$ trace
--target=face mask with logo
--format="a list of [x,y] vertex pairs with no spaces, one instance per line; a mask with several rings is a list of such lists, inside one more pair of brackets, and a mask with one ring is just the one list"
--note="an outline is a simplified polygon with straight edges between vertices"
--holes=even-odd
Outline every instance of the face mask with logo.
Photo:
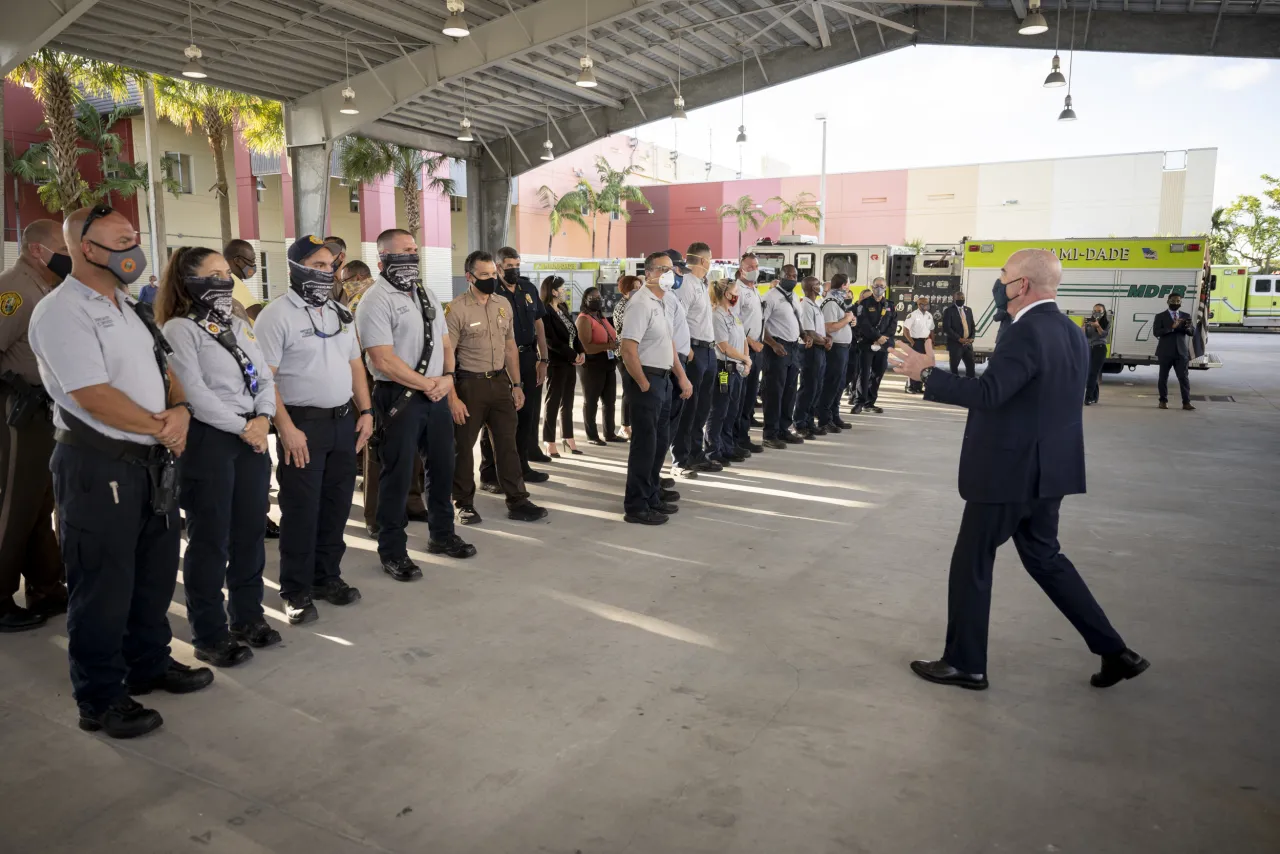
[[396,289],[405,292],[411,291],[420,281],[420,261],[417,253],[385,253],[378,255],[383,267],[383,275]]
[[663,291],[668,291],[672,289],[676,280],[675,274],[673,270],[668,269],[661,274],[658,281],[659,285]]
[[738,294],[735,291],[728,296],[728,303],[731,307],[737,305],[739,298]]
[[495,291],[497,282],[497,278],[474,278],[473,283],[477,290],[486,295],[492,295]]
[[92,265],[111,272],[121,284],[127,286],[138,280],[146,267],[145,253],[140,244],[136,244],[131,248],[124,250],[113,250],[90,239],[86,241],[94,246],[107,252],[109,257],[106,264],[101,264],[85,257],[87,261]]
[[192,302],[198,306],[217,313],[226,318],[231,317],[233,300],[233,282],[230,278],[224,279],[211,276],[207,277],[184,277],[183,283]]
[[514,285],[518,282],[520,275],[519,267],[504,269],[502,272],[503,280],[510,285]]
[[304,303],[313,307],[321,307],[329,301],[334,290],[335,276],[332,270],[319,270],[307,267],[290,260],[289,265],[291,287],[303,299]]
[[742,271],[740,274],[743,280],[749,283],[757,283],[759,275],[759,270],[746,271]]

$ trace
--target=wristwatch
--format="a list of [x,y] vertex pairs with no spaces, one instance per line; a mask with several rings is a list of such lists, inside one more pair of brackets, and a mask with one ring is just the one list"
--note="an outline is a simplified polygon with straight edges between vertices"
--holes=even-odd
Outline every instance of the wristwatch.
[[453,378],[455,378],[455,371],[446,371],[444,372],[443,372],[442,376],[447,376]]
[[194,408],[188,401],[183,401],[176,404],[175,403],[175,407],[182,407],[186,409],[191,417],[194,417]]
[[370,415],[370,416],[374,415],[374,411],[371,407],[367,409],[359,410],[359,416]]
[[540,362],[538,363],[549,364],[549,358],[541,358],[537,360]]
[[921,371],[920,380],[922,388],[926,384],[929,377],[935,368],[933,367],[926,367]]
[[514,388],[523,390],[524,386],[524,382],[516,382],[512,384]]

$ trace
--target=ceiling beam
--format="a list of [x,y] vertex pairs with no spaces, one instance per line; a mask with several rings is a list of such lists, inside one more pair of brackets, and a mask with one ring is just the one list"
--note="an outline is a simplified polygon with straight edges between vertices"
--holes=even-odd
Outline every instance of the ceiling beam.
[[874,22],[878,25],[883,25],[907,34],[914,34],[918,31],[914,28],[888,18],[883,17],[843,3],[838,0],[820,0],[823,4],[853,16]]
[[80,0],[75,3],[69,3],[65,11],[52,3],[6,3],[3,12],[4,25],[0,34],[0,79],[27,58],[50,42],[94,6],[97,0]]
[[823,48],[830,48],[831,42],[824,11],[821,4],[815,1],[810,3],[810,13],[814,20],[817,26],[820,43]]

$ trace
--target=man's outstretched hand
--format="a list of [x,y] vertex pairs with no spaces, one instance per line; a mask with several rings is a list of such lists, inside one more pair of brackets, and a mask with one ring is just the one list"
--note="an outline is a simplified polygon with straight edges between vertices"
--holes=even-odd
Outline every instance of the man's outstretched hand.
[[926,339],[926,352],[922,354],[898,342],[893,350],[888,353],[888,359],[895,373],[907,376],[913,380],[919,380],[921,372],[926,368],[937,366],[933,346],[931,339]]

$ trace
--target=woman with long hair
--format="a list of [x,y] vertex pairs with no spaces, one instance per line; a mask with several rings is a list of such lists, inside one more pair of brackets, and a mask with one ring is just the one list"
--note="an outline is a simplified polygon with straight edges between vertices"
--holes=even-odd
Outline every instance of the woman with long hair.
[[[583,293],[583,308],[576,319],[576,332],[586,357],[579,370],[584,394],[584,425],[589,441],[594,445],[604,445],[608,442],[626,442],[616,433],[615,406],[617,379],[616,363],[618,343],[617,334],[608,318],[603,316],[603,300],[597,287],[591,285]],[[597,430],[596,415],[598,406],[603,401],[605,438],[601,439]]]
[[[619,297],[615,304],[613,312],[613,325],[617,334],[621,334],[626,311],[631,297],[643,284],[641,277],[632,275],[624,275],[619,277],[617,286]],[[629,440],[631,436],[630,411],[630,401],[627,391],[627,387],[624,382],[622,391],[621,410],[621,423],[624,436]]]
[[750,357],[747,351],[745,332],[737,308],[738,295],[735,280],[721,279],[712,284],[709,295],[713,308],[713,323],[717,369],[713,384],[712,407],[706,430],[706,446],[708,459],[726,466],[747,459],[736,445],[736,417],[728,414],[739,412],[742,383],[750,365]]
[[575,367],[584,363],[583,346],[577,335],[575,324],[570,316],[565,293],[566,285],[563,277],[552,275],[544,279],[541,286],[541,297],[547,311],[544,323],[549,355],[543,435],[549,457],[558,457],[555,440],[557,412],[560,418],[562,443],[566,453],[583,454],[576,446],[573,434],[573,406],[576,381]]
[[[264,647],[281,641],[281,635],[266,623],[262,606],[266,519],[270,478],[267,430],[276,409],[273,378],[249,323],[233,314],[232,281],[229,267],[222,254],[204,247],[183,247],[175,251],[166,267],[156,304],[156,315],[173,350],[170,365],[185,389],[193,411],[185,450],[178,461],[179,504],[185,512],[188,538],[183,567],[183,581],[196,658],[219,667],[235,666],[253,657],[249,647]],[[230,595],[224,610],[224,583]]]

